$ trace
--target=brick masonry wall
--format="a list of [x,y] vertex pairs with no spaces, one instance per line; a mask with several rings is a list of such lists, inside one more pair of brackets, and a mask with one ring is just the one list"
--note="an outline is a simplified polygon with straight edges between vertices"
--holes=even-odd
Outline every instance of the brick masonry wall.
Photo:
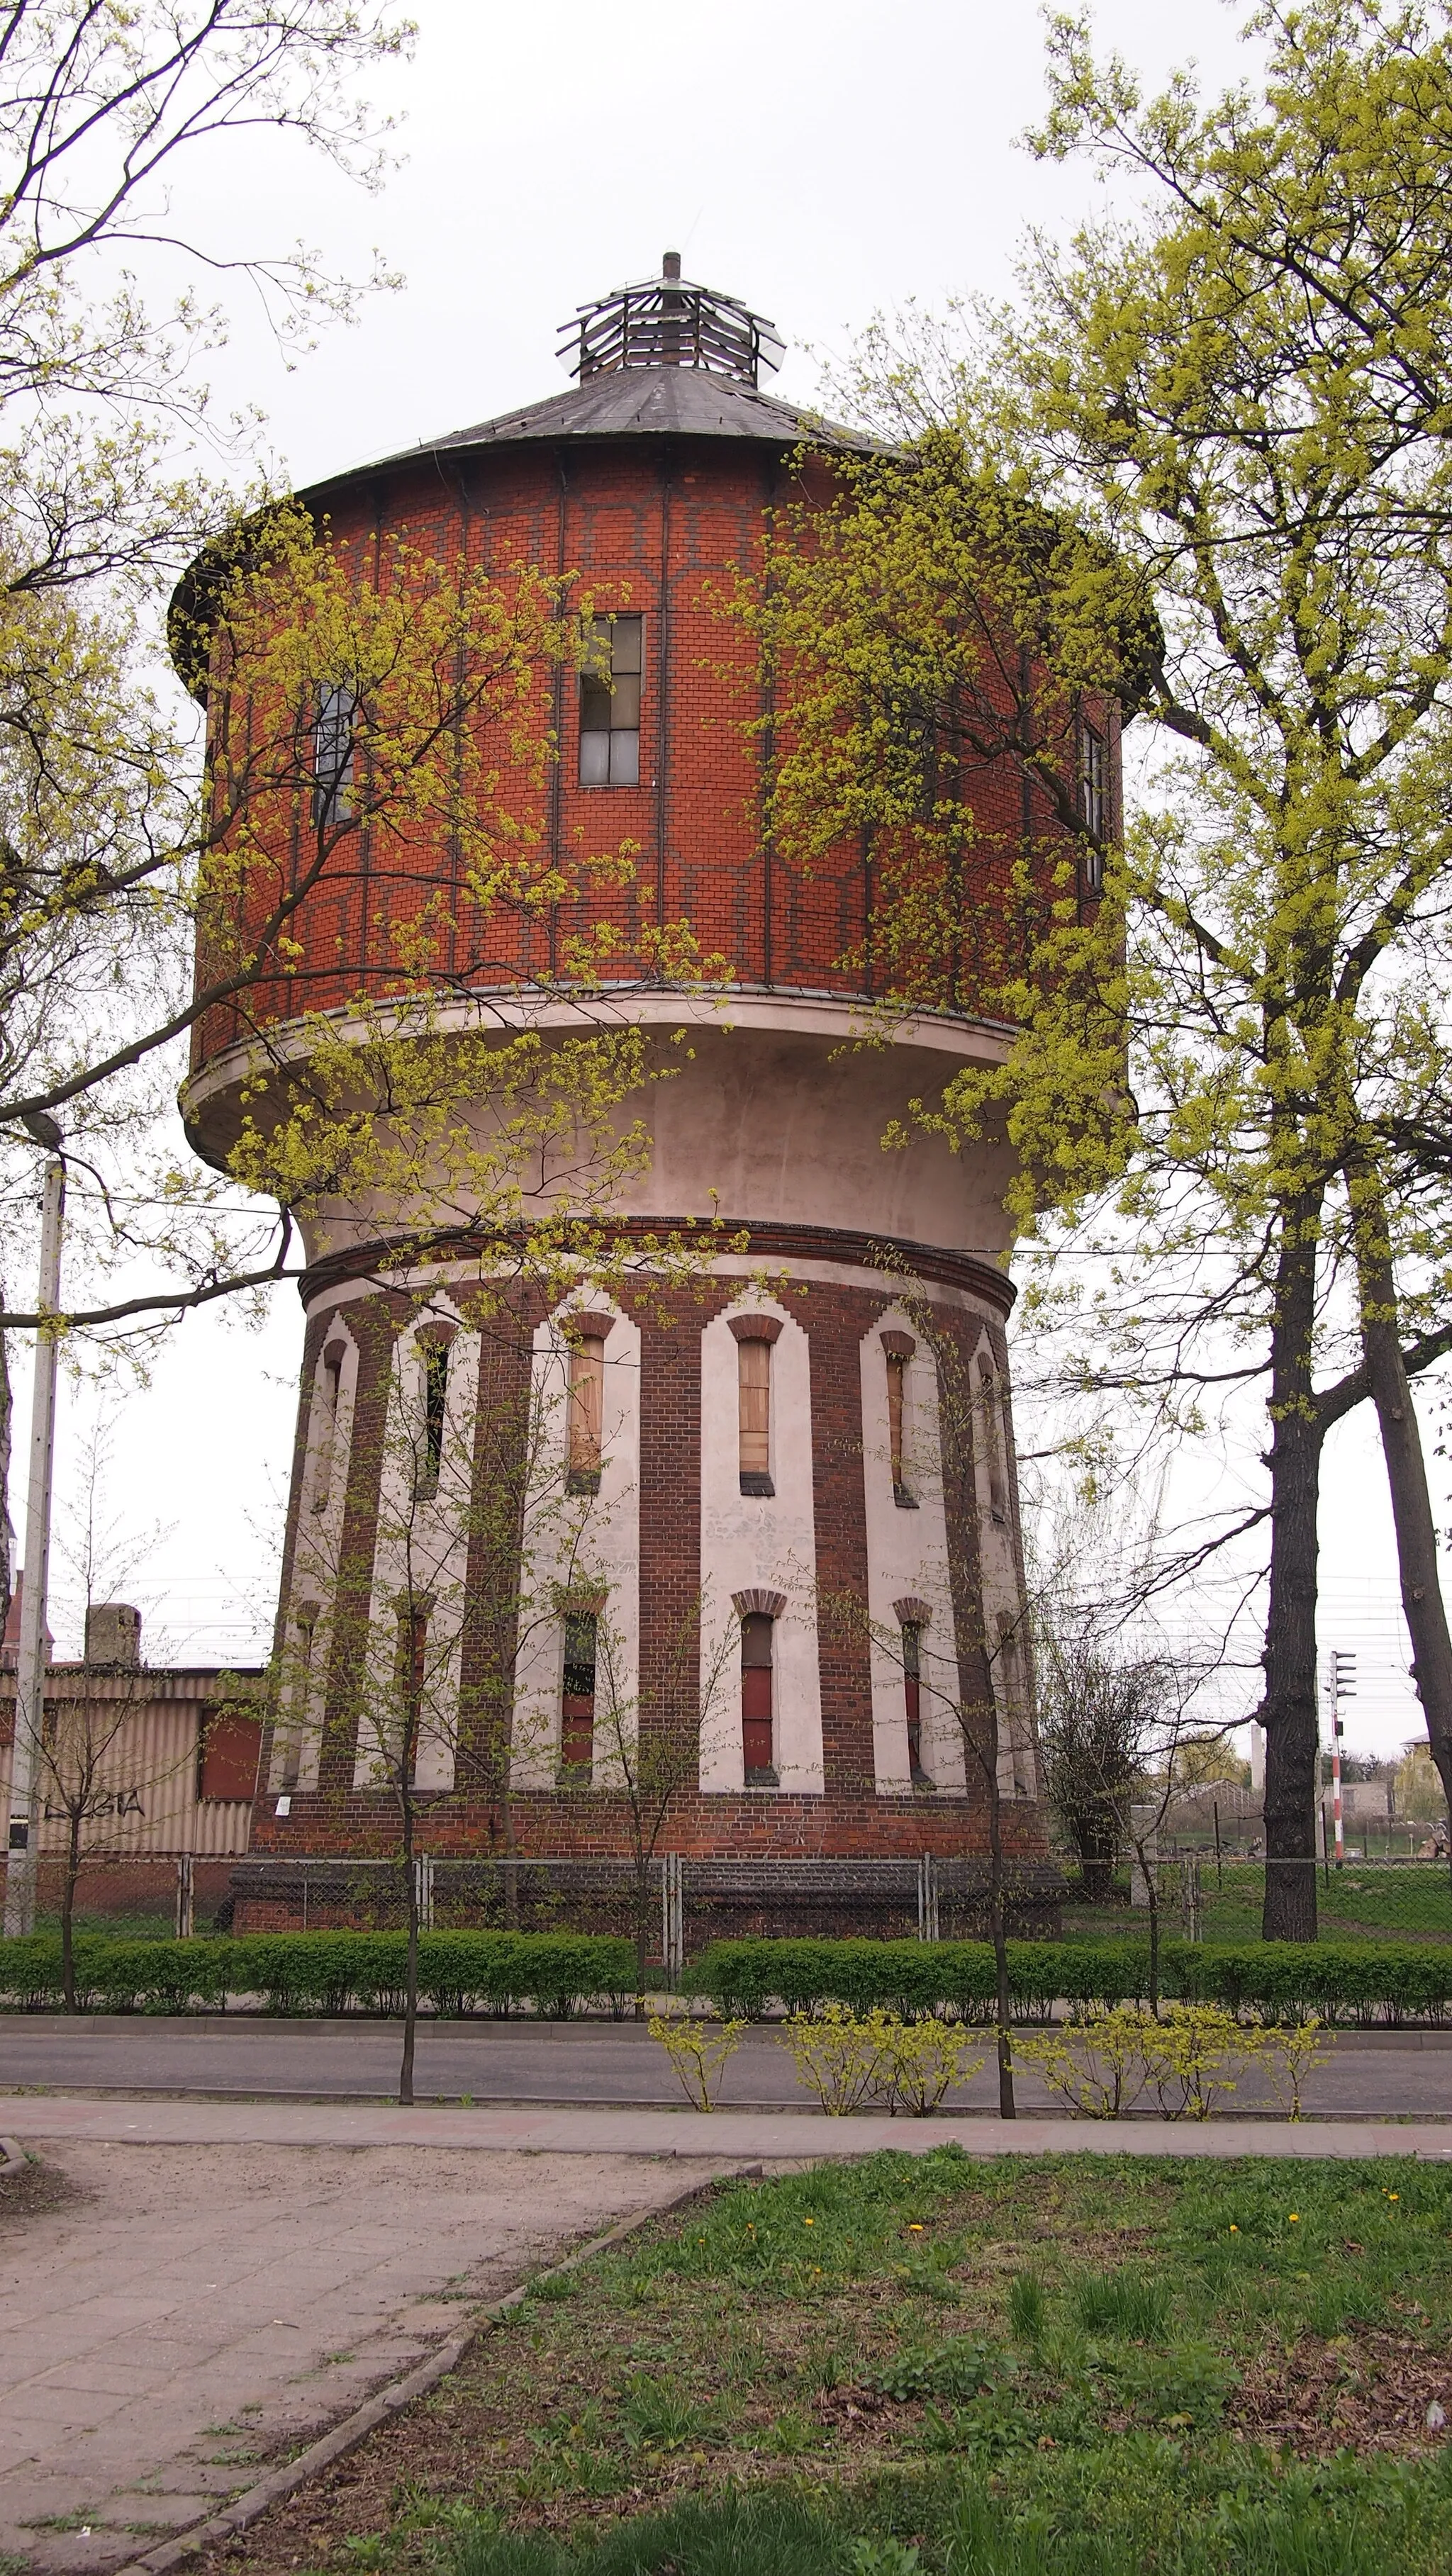
[[[517,563],[577,579],[593,606],[645,615],[640,785],[595,791],[578,785],[578,688],[572,675],[540,665],[535,729],[556,731],[561,758],[537,781],[512,758],[502,726],[480,736],[505,779],[505,802],[557,863],[574,870],[582,853],[633,848],[629,883],[530,921],[476,920],[457,887],[458,861],[444,837],[413,834],[406,852],[365,826],[339,840],[321,880],[288,926],[300,950],[279,980],[208,1016],[195,1039],[197,1065],[252,1027],[400,986],[385,925],[417,916],[436,885],[454,889],[444,973],[464,985],[492,985],[556,971],[567,935],[607,920],[619,931],[628,959],[645,929],[688,920],[703,953],[725,955],[742,985],[853,992],[873,979],[846,970],[844,956],[870,939],[874,881],[871,855],[857,842],[840,846],[803,874],[763,841],[759,750],[745,728],[764,711],[749,634],[721,614],[736,574],[760,563],[766,512],[788,472],[776,451],[744,440],[626,440],[550,447],[527,443],[457,460],[453,490],[441,490],[437,461],[359,479],[335,500],[329,531],[365,580],[373,577],[381,534],[406,531],[410,544],[448,566],[482,567],[507,584]],[[969,765],[963,783],[976,828],[964,886],[965,917],[1003,918],[1011,866],[1031,834],[1046,854],[1068,846],[1042,792],[1026,790],[1015,764],[1005,757]],[[276,884],[293,883],[309,827],[300,803],[270,834]],[[1117,812],[1118,738],[1114,707],[1092,700],[1088,710],[1109,737],[1111,810]],[[240,674],[212,719],[246,733],[246,697]],[[965,943],[963,1006],[972,1009],[973,934]]]
[[[987,1849],[986,1799],[970,1768],[967,1796],[876,1790],[868,1642],[859,1622],[830,1616],[831,1603],[865,1604],[868,1568],[862,1449],[860,1341],[902,1291],[897,1278],[881,1291],[810,1281],[790,1291],[810,1347],[825,1790],[822,1796],[767,1790],[704,1794],[688,1783],[674,1795],[657,1846],[709,1859],[958,1855]],[[455,1789],[421,1796],[420,1848],[441,1855],[628,1855],[632,1826],[626,1804],[602,1789],[506,1792],[502,1737],[508,1700],[510,1567],[498,1553],[511,1524],[492,1499],[510,1481],[510,1443],[523,1437],[529,1345],[538,1311],[529,1304],[486,1325],[474,1445],[475,1523],[462,1673],[463,1715]],[[633,1301],[642,1336],[640,1496],[641,1701],[643,1726],[690,1727],[695,1667],[692,1627],[700,1596],[700,1337],[709,1318],[740,1297],[738,1280]],[[353,1790],[358,1672],[371,1583],[389,1373],[396,1329],[416,1308],[399,1293],[350,1298],[344,1311],[362,1354],[347,1474],[341,1595],[330,1666],[327,1725],[318,1790],[291,1792],[290,1814],[279,1818],[272,1795],[258,1798],[251,1848],[255,1854],[386,1855],[397,1846],[397,1818],[387,1793]],[[971,1708],[981,1672],[975,1515],[964,1503],[973,1463],[968,1449],[949,1468],[950,1539],[965,1702]],[[1006,1849],[1025,1860],[1047,1852],[1043,1818],[1035,1803],[1009,1800],[1003,1810]],[[938,1324],[967,1357],[993,1310],[937,1306]],[[326,1332],[326,1318],[308,1328],[305,1389]],[[288,1564],[302,1487],[298,1466],[290,1518]],[[468,1318],[469,1290],[453,1280],[449,1295]]]

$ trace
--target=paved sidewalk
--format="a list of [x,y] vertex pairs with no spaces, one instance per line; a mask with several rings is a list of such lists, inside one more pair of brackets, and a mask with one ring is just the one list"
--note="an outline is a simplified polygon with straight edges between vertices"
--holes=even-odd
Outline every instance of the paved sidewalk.
[[383,2104],[0,2096],[0,2132],[30,2141],[95,2141],[164,2146],[428,2147],[557,2156],[704,2158],[732,2167],[756,2161],[786,2162],[893,2149],[919,2153],[950,2142],[973,2154],[1068,2152],[1224,2157],[1259,2155],[1348,2158],[1397,2154],[1452,2161],[1452,2127],[1433,2121],[1284,2121],[1217,2118],[1207,2123],[1135,2117],[1111,2123],[1029,2115],[1012,2122],[976,2115],[895,2120],[876,2115],[834,2119],[815,2114],[718,2112],[477,2107],[424,2104],[409,2111]]
[[[269,2133],[211,2105],[165,2106],[171,2124],[129,2126],[126,2107],[27,2101],[0,2104],[0,2130],[25,2135],[77,2189],[57,2208],[0,2218],[0,2563],[22,2556],[45,2570],[115,2569],[256,2483],[262,2461],[294,2451],[457,2333],[472,2304],[491,2300],[556,2256],[563,2244],[674,2198],[693,2181],[692,2166],[631,2156],[467,2155],[444,2137],[333,2135],[281,2125]],[[703,2181],[724,2161],[713,2139],[698,2170]]]

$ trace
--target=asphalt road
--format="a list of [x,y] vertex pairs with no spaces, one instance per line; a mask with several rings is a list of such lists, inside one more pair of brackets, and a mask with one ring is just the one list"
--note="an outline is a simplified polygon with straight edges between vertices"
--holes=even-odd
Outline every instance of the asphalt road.
[[[309,2099],[386,2099],[396,2088],[400,2039],[398,2025],[356,2018],[295,2022],[241,2016],[81,2018],[0,2014],[0,2092],[32,2089]],[[638,2025],[597,2021],[563,2024],[483,2021],[420,2025],[416,2077],[418,2098],[470,2103],[685,2107],[679,2087],[660,2047]],[[1452,2033],[1342,2033],[1328,2065],[1307,2080],[1307,2113],[1343,2117],[1452,2117]],[[723,2107],[813,2110],[778,2031],[757,2028],[746,2033],[720,2087]],[[983,2113],[996,2109],[996,2075],[989,2052],[982,2070],[944,2107]],[[1274,2095],[1253,2071],[1219,2107],[1240,2114],[1274,2109]],[[1023,2109],[1060,2108],[1026,2066],[1018,2076]]]

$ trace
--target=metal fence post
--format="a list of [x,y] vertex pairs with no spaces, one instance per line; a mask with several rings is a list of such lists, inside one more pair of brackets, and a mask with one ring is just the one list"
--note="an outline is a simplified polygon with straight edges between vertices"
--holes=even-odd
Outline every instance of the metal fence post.
[[934,1856],[930,1852],[920,1856],[918,1868],[918,1936],[921,1941],[936,1942],[940,1936],[940,1892]]
[[662,1960],[668,1979],[678,1979],[684,1968],[683,1864],[680,1853],[667,1852],[661,1856],[662,1883]]
[[431,1857],[423,1855],[416,1857],[414,1864],[419,1925],[422,1931],[432,1931],[434,1927],[434,1863]]
[[187,1939],[193,1936],[195,1899],[193,1855],[185,1854],[178,1857],[176,1865],[177,1875],[175,1910],[175,1931],[177,1939]]

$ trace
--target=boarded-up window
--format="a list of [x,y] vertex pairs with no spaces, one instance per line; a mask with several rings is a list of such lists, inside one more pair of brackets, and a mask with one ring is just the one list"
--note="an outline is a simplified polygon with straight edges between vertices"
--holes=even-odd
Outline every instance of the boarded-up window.
[[770,1494],[770,1404],[772,1344],[768,1340],[752,1338],[738,1340],[739,1424],[739,1471],[742,1492]]
[[584,1334],[571,1342],[568,1442],[570,1480],[576,1490],[598,1490],[602,1451],[605,1342],[600,1334]]
[[[742,1713],[744,1769],[747,1782],[775,1779],[773,1766],[774,1746],[773,1666],[774,1618],[763,1613],[749,1613],[742,1620]],[[759,1344],[743,1344],[742,1349],[768,1348]]]
[[261,1720],[239,1712],[222,1711],[203,1721],[201,1748],[199,1794],[202,1799],[251,1801],[255,1792],[262,1732]]

